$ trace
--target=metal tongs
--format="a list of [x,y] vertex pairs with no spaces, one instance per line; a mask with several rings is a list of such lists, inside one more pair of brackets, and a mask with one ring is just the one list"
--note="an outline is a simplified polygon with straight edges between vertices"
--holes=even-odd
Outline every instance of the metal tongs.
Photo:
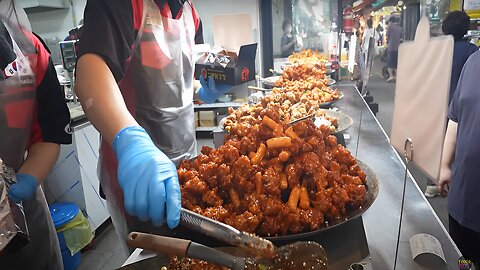
[[181,218],[180,222],[182,226],[186,227],[234,246],[239,247],[264,258],[272,258],[276,256],[277,250],[273,243],[267,240],[252,234],[240,231],[231,226],[228,225],[203,216],[189,210],[182,208],[181,211]]
[[314,114],[311,114],[304,116],[300,118],[290,121],[289,124],[292,125],[297,123],[301,121],[303,121],[309,119],[314,119],[315,117],[315,115]]

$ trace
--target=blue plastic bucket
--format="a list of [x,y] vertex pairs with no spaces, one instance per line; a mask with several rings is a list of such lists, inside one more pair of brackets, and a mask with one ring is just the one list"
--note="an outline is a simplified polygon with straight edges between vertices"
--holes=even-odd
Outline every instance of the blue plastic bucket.
[[[51,216],[56,229],[57,229],[71,221],[79,212],[79,207],[72,203],[63,203],[61,204],[56,204],[49,206]],[[62,232],[56,234],[59,241],[62,258],[64,270],[75,270],[79,267],[81,260],[81,252],[78,252],[72,256],[70,251],[67,246]]]

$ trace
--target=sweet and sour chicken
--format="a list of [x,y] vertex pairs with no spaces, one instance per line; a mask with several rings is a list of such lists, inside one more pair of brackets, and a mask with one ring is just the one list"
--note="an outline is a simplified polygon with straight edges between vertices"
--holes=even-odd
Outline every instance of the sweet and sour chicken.
[[204,147],[201,154],[194,160],[184,161],[179,166],[178,173],[181,189],[183,207],[228,224],[240,230],[264,236],[274,236],[299,233],[318,229],[327,221],[332,221],[343,218],[349,209],[360,207],[364,201],[366,193],[366,175],[359,167],[356,160],[347,149],[337,143],[336,138],[330,135],[330,130],[327,126],[316,127],[311,120],[300,121],[291,126],[279,120],[277,115],[267,113],[262,114],[262,120],[248,125],[240,125],[232,128],[225,144],[217,149]]

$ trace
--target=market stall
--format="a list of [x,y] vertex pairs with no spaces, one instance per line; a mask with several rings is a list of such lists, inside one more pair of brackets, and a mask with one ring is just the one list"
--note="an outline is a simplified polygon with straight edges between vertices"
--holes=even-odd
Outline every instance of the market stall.
[[[352,263],[361,262],[366,263],[366,269],[392,269],[395,259],[403,181],[404,163],[398,154],[391,146],[387,136],[359,93],[353,85],[339,85],[338,89],[344,94],[344,98],[334,105],[339,109],[353,118],[353,126],[344,133],[347,149],[359,160],[368,165],[375,174],[379,182],[379,190],[378,197],[370,208],[360,217],[344,224],[309,237],[296,239],[317,241],[323,245],[327,254],[330,269],[347,269]],[[457,259],[461,256],[445,229],[411,176],[408,176],[403,223],[398,253],[397,269],[434,269],[413,261],[409,240],[414,235],[423,233],[432,235],[438,239],[441,244],[447,265],[436,269],[458,269]],[[136,251],[128,261],[133,262],[144,256],[140,251]]]

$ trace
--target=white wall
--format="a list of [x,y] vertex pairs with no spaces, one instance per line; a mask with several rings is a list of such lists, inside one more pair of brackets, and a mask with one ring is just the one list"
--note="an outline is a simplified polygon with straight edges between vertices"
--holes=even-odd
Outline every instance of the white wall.
[[[57,9],[48,11],[31,13],[27,13],[29,20],[30,20],[33,31],[43,38],[50,50],[54,64],[61,64],[60,48],[58,42],[63,41],[68,34],[68,31],[77,26],[82,18],[87,0],[65,0],[70,4],[70,8],[64,9]],[[27,0],[17,0],[20,4]]]
[[[220,0],[222,1],[214,0],[192,0],[193,3],[201,19],[202,18],[204,39],[205,43],[213,44],[212,17],[217,15],[221,15],[237,13],[247,13],[251,15],[254,38],[253,40],[258,43],[256,62],[256,67],[257,73],[260,73],[261,67],[261,61],[262,57],[260,39],[260,18],[261,14],[259,8],[259,0]],[[235,32],[235,29],[231,30]]]
[[203,23],[203,31],[204,35],[205,43],[213,43],[212,21],[212,17],[217,15],[221,15],[237,13],[247,13],[251,15],[252,19],[252,23],[254,34],[254,41],[257,42],[260,40],[259,35],[259,7],[258,0],[220,0],[222,1],[214,0],[193,0],[193,3],[198,12],[201,19]]

